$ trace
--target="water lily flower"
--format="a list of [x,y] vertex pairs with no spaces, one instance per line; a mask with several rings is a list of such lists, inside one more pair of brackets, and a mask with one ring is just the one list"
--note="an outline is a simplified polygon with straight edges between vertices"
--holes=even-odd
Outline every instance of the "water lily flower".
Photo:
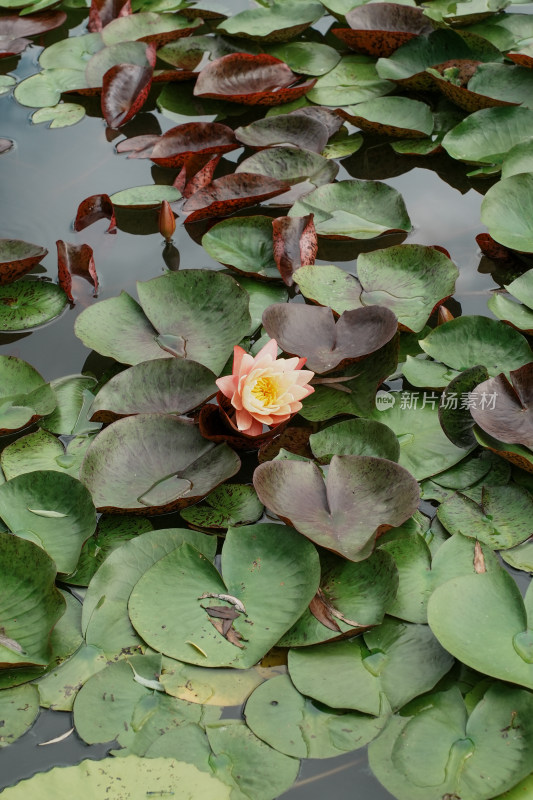
[[254,357],[239,346],[235,346],[232,375],[219,378],[215,382],[224,396],[229,398],[235,410],[235,420],[238,429],[250,436],[256,436],[262,433],[263,425],[275,426],[287,420],[302,408],[302,400],[315,390],[309,383],[314,376],[313,371],[300,369],[306,363],[306,358],[277,358],[278,344],[273,338]]

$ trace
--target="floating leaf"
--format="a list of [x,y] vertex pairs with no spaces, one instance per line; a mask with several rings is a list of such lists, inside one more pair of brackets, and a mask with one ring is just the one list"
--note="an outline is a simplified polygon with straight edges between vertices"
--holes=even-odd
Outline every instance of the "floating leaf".
[[112,67],[103,75],[102,102],[102,112],[105,119],[110,128],[117,128],[129,121],[142,107],[146,101],[151,87],[153,72],[152,67],[144,67],[132,64],[124,64]]
[[[452,379],[443,393],[439,407],[439,420],[444,432],[453,444],[459,447],[469,448],[477,443],[472,430],[474,423],[469,406],[475,406],[477,398],[476,386],[488,378],[488,372],[484,366],[474,366],[465,370]],[[470,397],[473,403],[463,402],[466,396],[467,401]]]
[[39,430],[20,438],[5,447],[0,456],[0,461],[5,476],[8,481],[20,474],[41,470],[55,470],[59,472],[64,472],[76,478],[87,447],[90,443],[89,438],[77,437],[71,440],[66,448],[59,439],[45,431]]
[[347,456],[333,456],[325,484],[321,471],[314,463],[298,461],[274,461],[260,464],[254,472],[254,485],[260,500],[272,511],[316,543],[353,561],[360,561],[368,557],[374,548],[376,536],[390,527],[400,525],[413,514],[417,507],[419,495],[417,483],[408,472],[394,462],[369,456]]
[[57,402],[57,408],[41,423],[41,427],[53,433],[61,435],[82,435],[99,430],[100,425],[89,422],[87,412],[93,397],[92,391],[96,388],[96,380],[88,376],[78,375],[72,375],[57,379],[51,383]]
[[50,387],[36,370],[26,362],[13,356],[0,356],[0,435],[19,429],[54,410],[56,403],[54,395]]
[[274,257],[278,271],[286,285],[290,286],[294,284],[293,274],[295,270],[304,265],[314,264],[318,249],[318,241],[312,214],[300,218],[296,217],[282,217],[272,220]]
[[315,41],[293,41],[286,44],[273,45],[269,49],[269,54],[285,62],[295,72],[307,75],[318,76],[324,75],[337,65],[341,57],[340,53],[332,47]]
[[334,28],[332,32],[352,49],[374,57],[388,57],[400,46],[416,36],[425,36],[433,32],[433,27],[424,14],[423,9],[392,3],[378,3],[351,8],[346,15],[346,20],[350,28]]
[[247,217],[232,217],[217,223],[202,237],[202,246],[211,257],[243,274],[266,278],[279,279],[280,276],[273,256],[273,220],[269,217],[256,215]]
[[311,435],[309,441],[310,446],[316,459],[322,464],[328,464],[334,455],[360,455],[386,459],[397,462],[400,455],[400,445],[396,436],[390,428],[383,424],[373,420],[355,419],[340,422]]
[[160,166],[164,166],[180,168],[191,155],[222,153],[228,152],[239,147],[232,130],[226,126],[218,123],[198,122],[192,122],[174,127],[159,137],[149,157]]
[[67,295],[71,303],[74,302],[72,294],[72,276],[75,275],[83,277],[93,285],[95,292],[97,295],[99,282],[94,262],[93,251],[89,245],[85,244],[78,245],[58,240],[56,243],[58,254],[58,276],[60,285]]
[[43,324],[59,316],[68,304],[68,298],[62,289],[54,284],[36,280],[23,279],[7,286],[0,287],[0,331],[6,332],[27,330]]
[[276,340],[281,348],[288,354],[302,356],[307,359],[306,366],[314,372],[324,373],[365,357],[381,348],[394,337],[397,327],[396,317],[389,309],[378,307],[363,308],[344,312],[336,322],[331,309],[302,305],[278,304],[268,307],[263,315],[263,324],[270,337]]
[[390,93],[395,85],[389,81],[381,79],[376,70],[374,60],[365,56],[355,55],[342,56],[338,64],[330,71],[318,79],[314,87],[307,91],[306,96],[311,102],[334,107],[351,105]]
[[289,216],[303,216],[313,212],[315,228],[318,234],[327,238],[340,238],[371,239],[389,231],[411,231],[411,223],[401,195],[393,188],[383,183],[372,181],[345,180],[334,184],[319,187],[295,203],[289,211]]
[[409,138],[415,137],[422,138],[429,135],[433,132],[434,122],[429,106],[421,102],[404,97],[379,97],[343,109],[341,114],[354,125],[362,130],[381,135]]
[[195,96],[211,98],[219,98],[249,105],[276,105],[289,102],[303,96],[315,83],[314,79],[297,85],[298,77],[288,66],[278,59],[266,54],[252,55],[245,53],[235,53],[217,59],[207,64],[198,77],[194,91]]
[[91,0],[88,25],[88,29],[92,32],[99,32],[112,20],[132,13],[131,0]]
[[202,24],[201,20],[190,21],[176,14],[159,14],[152,12],[139,12],[134,14],[123,16],[109,22],[102,31],[102,39],[107,46],[123,42],[130,42],[136,40],[154,43],[157,47],[180,37],[190,35],[194,29]]
[[338,170],[338,164],[318,154],[290,146],[280,146],[263,150],[247,158],[238,165],[236,173],[245,173],[262,175],[283,181],[292,186],[304,181],[316,186],[332,182],[336,177]]
[[20,737],[31,727],[39,712],[39,696],[35,686],[27,684],[22,686],[5,690],[0,693],[0,716],[2,720],[2,730],[0,734],[0,749],[10,744]]
[[258,521],[263,513],[263,505],[258,499],[255,491],[252,486],[237,484],[225,484],[211,492],[200,504],[182,510],[181,515],[193,528],[224,530],[228,528],[252,524]]
[[298,36],[323,15],[323,8],[322,4],[313,0],[275,0],[266,8],[255,8],[243,11],[233,15],[219,24],[216,30],[230,35],[264,41],[287,41]]
[[206,187],[193,194],[186,202],[183,207],[183,212],[189,214],[184,222],[189,223],[216,216],[226,216],[243,208],[255,205],[265,200],[283,193],[289,188],[288,184],[273,178],[260,175],[241,173],[237,174],[233,173],[214,180]]
[[288,114],[282,114],[258,120],[246,126],[239,127],[234,131],[238,140],[251,147],[262,148],[283,144],[292,144],[303,149],[318,153],[322,152],[328,141],[329,135],[328,129],[322,120],[299,112],[295,112]]
[[[495,108],[483,109],[470,115],[446,134],[441,144],[452,158],[472,163],[491,164],[501,164],[506,153],[518,144],[531,138],[531,125],[533,121],[533,110],[523,107],[513,107],[509,108]],[[510,199],[507,195],[506,201],[508,204]]]
[[41,246],[32,244],[21,240],[7,239],[0,239],[0,287],[11,283],[24,275],[33,269],[47,254],[48,250]]
[[63,102],[51,107],[40,108],[34,112],[31,119],[33,123],[51,122],[50,127],[51,129],[67,127],[75,124],[83,119],[86,113],[84,107],[75,103],[65,103]]
[[[533,450],[533,425],[531,404],[532,400],[531,394],[533,386],[533,364],[529,363],[518,369],[510,372],[510,381],[502,374],[481,383],[476,387],[476,392],[487,401],[483,406],[472,408],[472,415],[476,423],[487,433],[492,436],[507,442],[521,444]],[[494,402],[488,399],[494,396]]]
[[513,175],[498,182],[488,190],[481,207],[481,218],[491,234],[497,241],[506,246],[524,252],[533,252],[533,229],[530,224],[529,207],[531,200],[532,177],[530,173],[523,173]]
[[141,208],[139,209],[158,207],[165,200],[170,203],[174,202],[181,197],[181,193],[175,187],[159,184],[153,185],[141,186],[119,191],[110,196],[110,200],[113,206],[131,208]]
[[[129,611],[132,623],[151,647],[180,660],[203,666],[225,666],[250,667],[270,649],[306,608],[318,587],[319,575],[318,556],[314,547],[296,532],[278,525],[268,524],[229,529],[222,552],[222,579],[216,569],[197,551],[189,545],[184,545],[158,561],[137,583],[130,596]],[[225,638],[211,623],[205,608],[214,602],[203,598],[216,597],[238,609],[243,605],[246,612],[239,611],[232,624],[241,639],[238,646]],[[175,579],[177,573],[180,577],[178,584]],[[154,627],[154,616],[159,623]]]
[[108,219],[110,222],[107,232],[116,232],[116,223],[113,206],[112,202],[107,194],[100,194],[91,196],[83,200],[78,207],[76,218],[74,222],[74,231],[80,231],[97,221],[101,219]]

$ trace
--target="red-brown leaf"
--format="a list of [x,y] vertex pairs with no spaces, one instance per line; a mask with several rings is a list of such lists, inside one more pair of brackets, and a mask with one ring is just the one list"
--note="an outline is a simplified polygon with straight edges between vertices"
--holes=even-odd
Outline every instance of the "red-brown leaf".
[[160,134],[146,134],[123,140],[117,145],[116,150],[119,153],[128,153],[128,158],[150,158],[154,146],[160,139]]
[[207,64],[201,72],[197,80],[194,91],[194,96],[223,99],[249,105],[277,105],[295,100],[307,93],[316,84],[316,79],[308,80],[301,84],[293,85],[300,79],[285,63],[274,57],[266,54],[255,55],[244,53],[234,53],[217,59]]
[[100,194],[88,197],[81,202],[78,208],[76,218],[74,224],[74,230],[80,231],[97,221],[104,218],[110,221],[107,233],[116,233],[116,221],[112,202],[107,194]]
[[189,214],[184,222],[189,223],[210,217],[225,216],[243,208],[253,206],[265,200],[283,193],[290,188],[287,184],[269,177],[245,173],[238,173],[224,176],[213,181],[209,185],[197,192],[189,198],[183,207],[183,211]]
[[180,190],[184,198],[188,198],[197,192],[206,187],[212,182],[214,173],[221,158],[220,153],[213,156],[203,155],[191,156],[184,165],[174,184],[178,188],[177,182],[184,180],[184,185]]
[[62,11],[45,11],[29,16],[20,17],[18,14],[7,14],[0,17],[0,36],[8,36],[14,38],[26,37],[45,33],[56,28],[61,26],[67,19],[66,13]]
[[236,139],[233,130],[227,126],[218,123],[192,122],[176,126],[161,136],[152,151],[151,160],[161,166],[177,168],[181,168],[191,155],[225,153],[242,146]]
[[293,276],[294,271],[302,266],[314,264],[318,249],[318,239],[313,221],[314,215],[310,214],[302,217],[281,217],[273,220],[273,243],[274,259],[283,280],[288,287],[294,284]]
[[88,24],[88,30],[91,32],[100,32],[108,23],[114,19],[132,14],[131,0],[91,0]]
[[97,296],[99,283],[94,260],[92,248],[86,244],[76,245],[59,239],[56,243],[58,256],[58,274],[59,284],[65,292],[71,303],[75,303],[72,293],[72,276],[76,275],[82,277],[93,285],[94,289],[94,296]]
[[14,144],[13,140],[12,140],[8,138],[0,138],[0,154],[7,152],[13,148]]
[[391,3],[378,3],[357,7],[347,13],[346,19],[351,28],[337,28],[332,30],[334,34],[352,49],[374,57],[389,57],[399,47],[417,35],[427,35],[432,32],[433,28],[430,20],[424,16],[422,9]]
[[[143,106],[148,96],[151,87],[153,71],[153,66],[147,67],[131,64],[122,64],[110,68],[104,75],[101,101],[102,111],[107,124],[112,128],[117,128],[129,121]],[[149,50],[153,50],[155,58],[155,47],[151,44],[147,49],[147,56]]]

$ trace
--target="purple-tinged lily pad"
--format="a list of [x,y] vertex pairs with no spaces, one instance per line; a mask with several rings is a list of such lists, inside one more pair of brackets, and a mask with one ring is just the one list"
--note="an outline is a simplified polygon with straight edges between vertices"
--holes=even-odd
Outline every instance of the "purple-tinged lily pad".
[[272,106],[290,102],[304,96],[315,84],[315,78],[298,84],[299,78],[285,63],[274,57],[266,54],[254,55],[243,53],[235,53],[217,59],[207,64],[201,72],[197,80],[194,91],[195,96],[219,99],[250,105],[265,105]]
[[314,264],[318,250],[318,243],[313,214],[300,217],[280,217],[272,221],[274,258],[279,272],[285,284],[290,287],[294,282],[293,273],[300,267]]
[[212,217],[225,216],[247,207],[253,206],[267,199],[278,196],[290,188],[288,184],[271,177],[244,173],[237,174],[233,173],[214,180],[209,185],[192,195],[183,206],[183,212],[189,214],[184,222],[189,223]]
[[174,127],[161,136],[155,144],[149,158],[160,166],[181,168],[190,155],[225,153],[240,147],[232,129],[219,123],[203,122],[191,122]]
[[215,446],[202,437],[195,425],[176,416],[156,414],[141,414],[116,421],[96,436],[86,455],[80,471],[80,478],[92,494],[94,503],[100,511],[109,511],[117,513],[156,514],[166,513],[196,503],[218,485],[234,475],[240,469],[240,458],[226,445]]
[[116,233],[116,221],[112,202],[107,194],[99,194],[85,198],[79,205],[73,227],[75,231],[80,231],[101,219],[108,219],[110,224],[106,232],[111,233]]
[[240,162],[235,171],[237,174],[243,172],[267,176],[286,182],[291,186],[306,181],[309,188],[332,182],[336,178],[339,168],[337,163],[316,153],[291,146],[278,146],[260,151]]
[[361,359],[375,352],[393,338],[397,330],[397,319],[393,312],[386,308],[378,306],[367,307],[345,312],[336,321],[330,308],[293,304],[284,304],[276,303],[267,308],[263,315],[263,324],[269,336],[277,341],[279,345],[286,353],[307,358],[306,367],[315,372],[324,373]]
[[260,500],[264,505],[317,544],[352,561],[362,561],[372,553],[377,536],[390,528],[401,525],[416,511],[419,501],[419,489],[417,481],[403,468],[394,462],[368,456],[333,456],[325,483],[321,470],[313,462],[293,461],[274,461],[261,464],[254,472],[254,485]]
[[103,422],[110,422],[121,416],[143,413],[184,414],[200,405],[216,393],[215,375],[208,369],[197,362],[175,358],[161,358],[140,363],[116,375],[101,388],[93,402],[90,410],[91,420]]
[[334,28],[332,32],[353,50],[375,57],[388,57],[399,47],[416,36],[426,36],[433,31],[433,26],[424,14],[423,9],[393,3],[379,2],[352,8],[346,15],[346,20],[350,28]]
[[116,149],[118,153],[128,153],[128,158],[150,158],[154,146],[160,139],[159,134],[146,134],[124,139],[117,145]]
[[101,100],[102,112],[105,119],[110,128],[116,129],[130,120],[142,107],[146,101],[152,84],[153,68],[129,64],[123,64],[112,67],[104,74]]
[[[503,373],[479,384],[475,389],[480,401],[471,410],[472,417],[481,428],[492,437],[513,444],[519,444],[533,450],[533,361],[509,373],[510,381]],[[484,399],[483,405],[480,398]]]
[[303,113],[291,113],[289,114],[282,114],[258,120],[246,126],[240,127],[235,130],[236,138],[247,146],[260,149],[276,145],[289,144],[320,154],[329,140],[329,130],[323,120]]
[[0,239],[0,286],[11,283],[24,275],[33,269],[47,254],[48,250],[44,247],[20,240],[10,239]]
[[14,142],[12,139],[4,138],[0,138],[0,155],[4,153],[9,152],[14,146]]
[[132,13],[131,0],[91,0],[88,24],[88,30],[92,32],[101,32],[106,25],[114,19],[126,16]]

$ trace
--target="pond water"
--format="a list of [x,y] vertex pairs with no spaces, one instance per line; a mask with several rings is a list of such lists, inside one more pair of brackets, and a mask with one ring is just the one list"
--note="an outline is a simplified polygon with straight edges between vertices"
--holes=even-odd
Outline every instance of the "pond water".
[[[2,237],[37,242],[50,251],[42,263],[43,275],[55,282],[57,273],[55,240],[89,244],[93,249],[100,285],[98,300],[114,297],[123,289],[135,295],[135,284],[165,273],[164,243],[157,230],[157,212],[132,212],[119,218],[119,230],[114,234],[107,233],[105,219],[76,234],[72,225],[79,202],[88,196],[151,183],[162,173],[147,160],[128,159],[114,150],[122,135],[109,136],[102,118],[90,115],[74,127],[55,130],[30,123],[31,110],[21,106],[8,94],[0,98],[0,135],[15,140],[15,149],[0,158],[0,216]],[[455,300],[448,304],[455,314],[490,314],[485,303],[496,285],[490,274],[478,270],[481,256],[474,237],[485,229],[479,222],[480,206],[487,183],[469,180],[463,167],[442,156],[438,172],[412,164],[410,170],[397,175],[399,162],[378,144],[343,160],[338,178],[360,177],[381,179],[401,192],[413,223],[413,230],[404,241],[446,247],[460,272]],[[75,318],[95,301],[90,284],[74,277],[75,306],[66,310],[60,317],[32,332],[0,336],[0,355],[12,355],[30,362],[48,380],[90,369],[97,372],[106,361],[92,355],[72,333]],[[53,765],[76,763],[85,757],[100,758],[107,752],[106,746],[87,746],[73,733],[60,743],[39,746],[71,729],[70,713],[42,711],[29,733],[8,748],[0,749],[0,789]],[[333,759],[304,761],[298,782],[284,796],[291,800],[322,798],[326,792],[333,798],[353,797],[359,800],[384,800],[393,797],[372,777],[364,749]],[[181,267],[221,269],[179,223],[173,241]],[[128,133],[164,132],[181,120],[162,115],[152,102],[128,127]],[[21,79],[35,72],[41,47],[33,45],[19,58],[0,63],[2,70]],[[356,256],[348,245],[340,248],[321,241],[317,263],[335,263],[348,270],[355,268]],[[229,162],[243,158],[241,149],[224,157]],[[42,39],[47,45],[54,40],[55,32]],[[73,31],[84,32],[83,21]],[[164,528],[172,525],[165,517]]]

